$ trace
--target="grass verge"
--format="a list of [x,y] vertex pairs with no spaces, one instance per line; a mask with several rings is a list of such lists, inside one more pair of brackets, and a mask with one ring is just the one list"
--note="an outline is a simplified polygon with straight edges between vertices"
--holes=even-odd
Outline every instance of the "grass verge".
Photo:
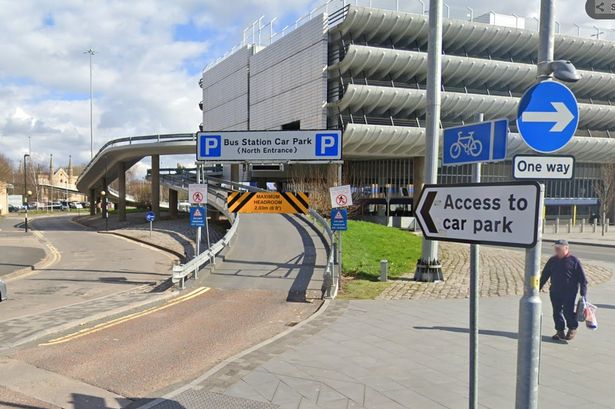
[[409,232],[372,223],[360,221],[349,221],[348,230],[342,234],[343,240],[343,264],[344,278],[340,298],[349,299],[374,299],[390,284],[377,281],[380,274],[380,260],[385,259],[389,261],[389,278],[395,278],[414,271],[417,260],[420,256],[421,246],[421,238]]

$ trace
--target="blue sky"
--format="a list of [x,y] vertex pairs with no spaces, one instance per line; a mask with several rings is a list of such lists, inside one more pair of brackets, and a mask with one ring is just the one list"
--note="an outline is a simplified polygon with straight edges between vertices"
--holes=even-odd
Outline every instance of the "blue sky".
[[[34,159],[44,163],[52,153],[60,162],[71,153],[75,162],[86,162],[89,158],[89,74],[88,55],[82,53],[90,47],[97,51],[93,59],[94,93],[94,135],[96,148],[111,139],[133,135],[184,132],[195,132],[201,119],[198,103],[202,98],[198,83],[202,68],[241,42],[243,29],[263,15],[263,42],[268,43],[270,19],[277,17],[273,30],[279,33],[285,25],[293,26],[296,19],[312,10],[322,0],[175,0],[171,2],[162,0],[0,0],[0,105],[0,151],[17,161],[26,150],[29,135],[37,149],[33,154]],[[471,6],[477,15],[494,8],[499,12],[536,16],[539,2],[501,2],[496,5],[485,0],[451,1],[447,2],[453,15],[466,13],[466,6]],[[565,24],[577,23],[590,26],[595,23],[582,14],[579,0],[558,0],[558,18]],[[401,9],[414,12],[420,9],[419,0],[400,0]],[[374,6],[394,7],[396,0],[373,0]],[[330,9],[337,9],[343,0],[335,0]],[[368,5],[369,0],[360,0],[359,5]],[[601,21],[600,26],[612,24]]]

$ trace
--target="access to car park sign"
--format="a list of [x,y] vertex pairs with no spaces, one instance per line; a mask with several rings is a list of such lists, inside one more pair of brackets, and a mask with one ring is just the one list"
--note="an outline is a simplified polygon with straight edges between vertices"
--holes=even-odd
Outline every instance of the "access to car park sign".
[[237,213],[272,213],[295,214],[306,214],[309,210],[309,198],[307,193],[301,192],[230,192],[227,198],[227,206],[230,212]]
[[218,132],[202,132],[197,134],[197,161],[218,162],[273,162],[304,161],[325,161],[340,160],[342,152],[342,135],[340,130],[300,130],[296,131],[240,131]]
[[513,177],[516,179],[529,179],[533,180],[554,179],[572,179],[574,175],[574,170],[575,158],[572,156],[556,156],[534,155],[518,155],[513,158]]
[[534,246],[537,241],[539,214],[542,200],[540,184],[534,182],[511,182],[507,183],[487,183],[440,185],[424,185],[417,207],[417,219],[426,239],[469,243],[474,244],[489,244],[529,248]]

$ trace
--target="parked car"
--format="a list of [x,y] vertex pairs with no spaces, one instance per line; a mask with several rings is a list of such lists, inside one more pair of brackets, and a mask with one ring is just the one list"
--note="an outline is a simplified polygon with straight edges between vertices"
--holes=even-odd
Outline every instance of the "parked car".
[[46,208],[49,210],[65,210],[65,208],[62,204],[61,202],[49,202],[48,204],[47,202]]
[[13,205],[9,205],[9,212],[13,213],[14,212],[18,212],[19,210],[19,208]]
[[3,301],[7,300],[7,289],[6,285],[4,281],[0,279],[0,302]]

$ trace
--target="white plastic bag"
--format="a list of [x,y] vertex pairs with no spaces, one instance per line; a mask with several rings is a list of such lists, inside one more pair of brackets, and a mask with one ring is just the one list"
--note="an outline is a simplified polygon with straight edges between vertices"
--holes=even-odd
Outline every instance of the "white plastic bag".
[[590,303],[586,303],[585,312],[585,321],[587,328],[591,329],[592,330],[596,330],[598,327],[597,319],[596,317],[596,313],[597,307]]

